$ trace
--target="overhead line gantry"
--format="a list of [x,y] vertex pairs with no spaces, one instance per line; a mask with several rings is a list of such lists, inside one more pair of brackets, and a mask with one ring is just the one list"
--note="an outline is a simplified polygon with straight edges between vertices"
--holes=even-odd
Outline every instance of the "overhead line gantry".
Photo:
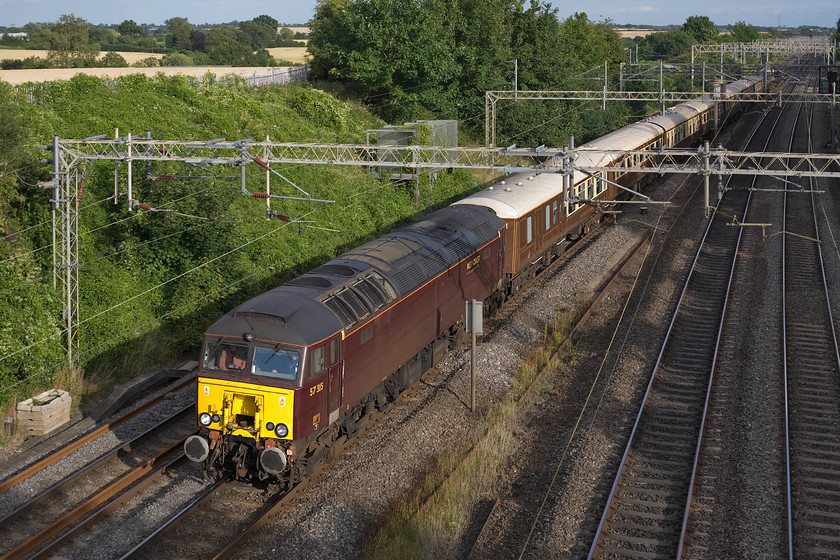
[[[119,172],[120,164],[127,164],[127,196],[130,211],[141,205],[133,197],[132,163],[181,163],[207,170],[219,166],[239,170],[240,189],[243,194],[257,198],[295,199],[317,202],[332,202],[315,198],[289,181],[299,191],[295,196],[250,192],[245,188],[246,168],[256,166],[265,169],[268,177],[275,165],[302,164],[346,165],[368,168],[405,168],[413,170],[448,168],[493,170],[502,173],[556,173],[571,177],[577,169],[587,174],[602,173],[609,180],[609,173],[620,169],[608,164],[613,160],[635,153],[641,158],[625,158],[620,172],[699,174],[705,177],[708,207],[708,182],[711,175],[761,175],[799,177],[840,177],[840,154],[772,153],[735,151],[703,145],[698,149],[665,149],[630,151],[608,151],[577,147],[524,149],[513,146],[505,148],[482,148],[302,143],[245,140],[233,141],[218,139],[203,141],[159,140],[128,135],[120,138],[96,137],[78,140],[55,137],[52,146],[45,147],[53,152],[53,180],[40,186],[52,190],[54,280],[62,289],[68,362],[72,365],[78,346],[78,211],[84,181],[82,167],[88,163],[114,161],[115,201],[120,197]],[[563,194],[565,204],[589,201],[574,199],[566,189]],[[583,153],[591,163],[581,164],[576,161]],[[236,178],[236,172],[223,177]],[[644,160],[645,164],[627,164]],[[147,179],[156,178],[147,172]]]

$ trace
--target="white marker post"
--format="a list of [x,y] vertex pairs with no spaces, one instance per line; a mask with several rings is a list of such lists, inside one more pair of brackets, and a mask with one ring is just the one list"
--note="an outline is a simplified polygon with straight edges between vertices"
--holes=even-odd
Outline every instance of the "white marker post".
[[475,367],[476,345],[476,336],[483,333],[483,302],[475,300],[466,301],[465,323],[467,333],[471,333],[471,412],[476,412],[476,378]]

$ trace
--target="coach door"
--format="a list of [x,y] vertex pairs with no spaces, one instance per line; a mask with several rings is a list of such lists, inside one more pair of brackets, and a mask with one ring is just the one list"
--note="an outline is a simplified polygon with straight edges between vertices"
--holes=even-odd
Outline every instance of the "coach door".
[[327,343],[328,353],[327,359],[328,367],[328,374],[329,394],[328,398],[329,422],[331,424],[336,421],[339,417],[342,400],[343,368],[343,363],[340,353],[341,348],[340,339],[340,335],[336,335]]

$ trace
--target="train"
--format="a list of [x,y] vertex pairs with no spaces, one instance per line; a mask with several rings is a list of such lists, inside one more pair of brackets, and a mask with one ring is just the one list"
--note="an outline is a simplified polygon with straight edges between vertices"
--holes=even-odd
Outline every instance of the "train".
[[226,477],[292,487],[311,474],[318,465],[331,459],[338,448],[417,381],[459,343],[465,331],[465,300],[482,301],[485,314],[491,315],[541,271],[607,216],[610,203],[628,194],[620,186],[639,192],[647,183],[649,174],[625,170],[644,163],[637,154],[593,155],[595,150],[632,150],[690,146],[710,136],[731,112],[744,109],[728,93],[756,91],[764,87],[763,77],[751,76],[727,84],[724,92],[712,99],[693,99],[580,146],[578,165],[608,166],[616,169],[603,175],[575,172],[566,202],[560,173],[512,174],[467,197],[352,250],[232,309],[207,329],[200,352],[197,379],[197,431],[183,446],[188,459],[203,464],[207,479]]

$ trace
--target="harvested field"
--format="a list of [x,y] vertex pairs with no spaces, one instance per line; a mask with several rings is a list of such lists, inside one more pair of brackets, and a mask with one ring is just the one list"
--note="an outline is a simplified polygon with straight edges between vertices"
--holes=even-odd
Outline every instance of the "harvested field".
[[615,28],[615,30],[622,38],[626,38],[645,37],[650,34],[658,32],[654,30],[646,28]]
[[[26,49],[28,50],[10,49],[4,49],[0,48],[0,60],[12,59],[13,60],[20,60],[31,57],[47,58],[47,50]],[[131,65],[141,60],[151,57],[158,59],[162,58],[163,54],[159,53],[141,52],[125,52],[121,51],[116,53],[120,55]],[[101,51],[100,58],[108,53]]]
[[308,62],[309,54],[307,49],[304,45],[300,47],[276,47],[267,49],[268,51],[275,59],[287,61],[293,63],[304,63]]
[[0,70],[0,80],[13,85],[19,85],[31,82],[44,82],[58,80],[68,80],[78,74],[84,74],[112,78],[133,74],[143,74],[149,76],[160,74],[168,76],[179,75],[193,77],[200,77],[210,74],[221,77],[233,74],[243,76],[265,73],[277,69],[272,67],[240,67],[218,66],[169,67],[123,68],[82,68],[60,69],[8,70]]

